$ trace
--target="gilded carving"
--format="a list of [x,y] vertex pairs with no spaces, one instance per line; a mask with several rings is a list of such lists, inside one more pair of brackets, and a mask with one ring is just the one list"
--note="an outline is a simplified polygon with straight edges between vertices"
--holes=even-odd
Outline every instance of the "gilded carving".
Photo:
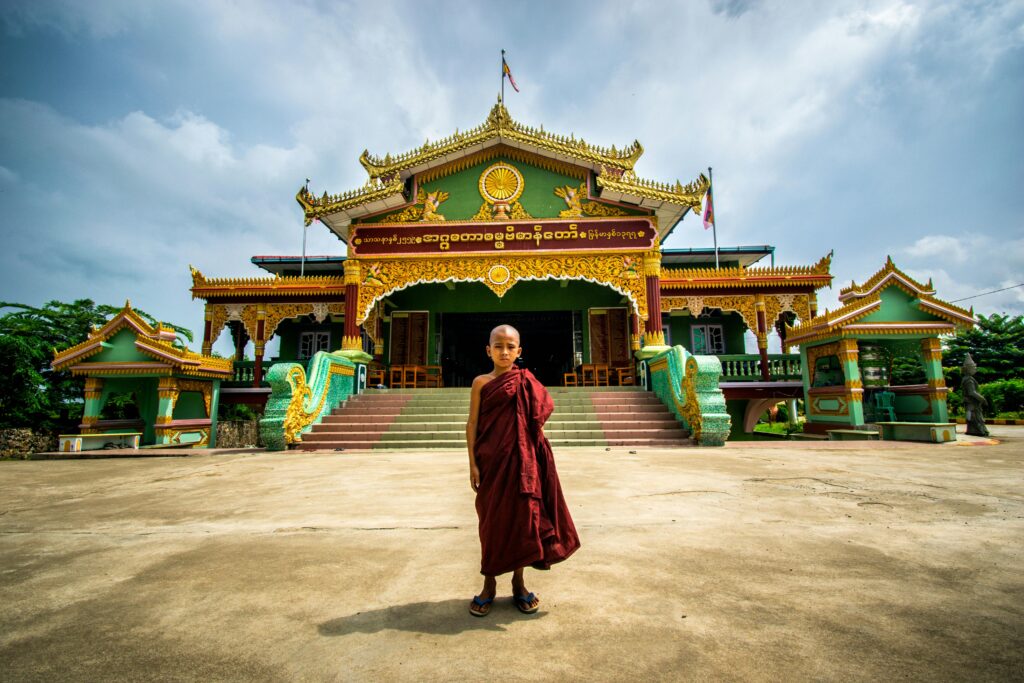
[[354,371],[350,366],[332,363],[329,368],[327,383],[321,394],[319,403],[309,411],[304,408],[305,402],[311,397],[311,388],[307,385],[305,372],[301,366],[295,366],[288,373],[288,380],[293,389],[292,398],[288,406],[283,423],[283,427],[285,442],[290,444],[297,441],[302,430],[312,423],[321,412],[325,401],[330,392],[330,385],[336,375],[352,375]]
[[[359,317],[357,324],[363,324],[375,302],[396,291],[421,283],[471,281],[482,282],[500,298],[520,280],[569,279],[580,279],[609,286],[632,300],[635,312],[643,319],[648,318],[645,281],[637,275],[633,267],[636,256],[616,254],[602,254],[590,256],[526,256],[504,255],[500,257],[431,258],[397,261],[364,261],[368,275],[373,274],[372,280],[367,276],[359,290],[358,305]],[[489,277],[493,267],[501,265],[508,270],[508,277],[500,283]]]
[[446,218],[438,212],[439,205],[449,198],[449,193],[438,189],[429,193],[421,187],[417,193],[416,200],[413,204],[398,212],[386,216],[380,221],[385,223],[426,222],[443,222]]
[[479,210],[470,220],[481,221],[502,220],[507,219],[518,220],[529,219],[533,218],[522,206],[519,201],[515,201],[510,204],[508,212],[504,219],[498,216],[490,203],[484,201]]
[[583,217],[583,209],[581,205],[581,201],[585,194],[585,184],[581,184],[580,186],[575,188],[568,185],[555,188],[554,194],[563,199],[567,206],[565,210],[560,211],[559,217],[564,218],[578,218]]

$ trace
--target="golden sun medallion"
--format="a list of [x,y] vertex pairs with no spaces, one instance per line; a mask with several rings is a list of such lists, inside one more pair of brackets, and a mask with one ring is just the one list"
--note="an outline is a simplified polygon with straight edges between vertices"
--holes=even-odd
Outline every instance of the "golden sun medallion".
[[521,196],[524,188],[524,180],[522,175],[514,166],[500,162],[489,167],[481,174],[479,182],[479,190],[483,198],[491,204],[500,202],[507,203],[513,202]]

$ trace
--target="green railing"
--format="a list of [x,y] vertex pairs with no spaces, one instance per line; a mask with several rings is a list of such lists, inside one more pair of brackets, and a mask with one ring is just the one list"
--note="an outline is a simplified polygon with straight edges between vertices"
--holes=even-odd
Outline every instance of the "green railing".
[[719,360],[714,356],[692,356],[681,346],[675,346],[648,360],[653,391],[678,419],[688,427],[696,443],[701,446],[723,446],[730,432],[731,423],[719,382],[722,370]]
[[[756,354],[731,354],[717,356],[722,366],[722,381],[727,382],[750,381],[762,381],[761,366],[761,357]],[[770,381],[777,381],[790,380],[800,381],[802,378],[800,354],[768,354]]]
[[[244,360],[242,361],[235,361],[233,365],[233,375],[232,379],[224,382],[223,386],[232,387],[252,387],[255,371],[255,362],[251,360]],[[291,361],[264,361],[263,368],[263,377],[262,386],[268,386],[266,377],[271,367],[277,364]]]

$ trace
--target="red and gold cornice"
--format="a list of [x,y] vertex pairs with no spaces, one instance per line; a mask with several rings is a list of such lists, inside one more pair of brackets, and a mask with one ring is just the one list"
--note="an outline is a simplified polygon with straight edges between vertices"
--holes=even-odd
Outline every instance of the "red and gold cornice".
[[191,266],[193,285],[191,289],[193,299],[200,299],[211,301],[237,298],[241,296],[251,296],[272,299],[295,296],[306,296],[329,295],[343,297],[345,287],[344,276],[280,276],[253,278],[227,278],[209,279]]
[[741,266],[726,268],[662,268],[660,283],[662,290],[744,289],[748,288],[769,289],[781,287],[803,287],[815,290],[829,286],[833,276],[829,273],[831,257],[830,253],[813,266],[786,266],[766,268],[745,268]]

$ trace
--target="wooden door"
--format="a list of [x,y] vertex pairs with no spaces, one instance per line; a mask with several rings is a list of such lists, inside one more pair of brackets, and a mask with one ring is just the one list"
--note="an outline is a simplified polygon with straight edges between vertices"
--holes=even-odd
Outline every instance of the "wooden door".
[[605,309],[590,309],[589,313],[590,331],[590,358],[592,363],[603,363],[612,366],[628,365],[630,361],[629,338],[629,319],[628,310],[624,308],[609,308]]
[[391,317],[391,342],[390,361],[391,365],[427,365],[427,351],[429,316],[428,312],[395,311]]

